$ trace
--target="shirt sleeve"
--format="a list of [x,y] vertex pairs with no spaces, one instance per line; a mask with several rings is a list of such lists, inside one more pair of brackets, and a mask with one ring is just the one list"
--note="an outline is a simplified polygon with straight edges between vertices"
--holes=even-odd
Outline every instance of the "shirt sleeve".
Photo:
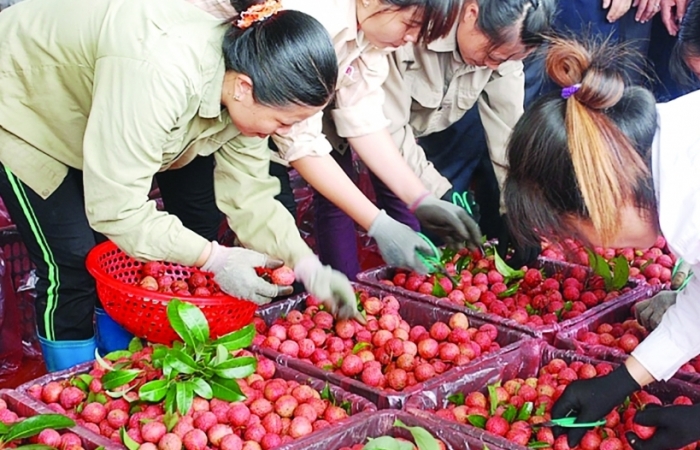
[[302,258],[313,253],[300,236],[294,218],[275,197],[280,191],[279,181],[269,175],[270,153],[267,139],[263,139],[240,136],[228,142],[215,154],[216,166],[214,175],[216,201],[219,208],[227,217],[229,225],[244,246],[283,260],[288,265],[292,267]]
[[450,190],[452,186],[448,179],[443,176],[427,158],[424,150],[417,141],[410,125],[405,125],[404,128],[400,129],[391,135],[394,140],[408,165],[419,178],[431,193],[440,198]]
[[[479,111],[484,128],[491,159],[499,186],[502,193],[508,169],[507,144],[514,126],[523,114],[525,91],[525,81],[522,62],[508,62],[501,65],[498,70],[493,72],[492,78],[486,86],[478,101]],[[503,214],[503,200],[501,195],[501,209]]]
[[322,111],[305,120],[293,125],[289,133],[282,135],[274,135],[272,138],[278,149],[279,156],[285,161],[290,162],[309,156],[322,156],[330,153],[332,149],[331,145],[328,141],[323,133],[323,116],[324,112]]
[[369,50],[364,53],[349,66],[345,70],[340,76],[339,88],[336,93],[335,107],[331,112],[339,137],[349,138],[365,136],[389,127],[390,122],[385,116],[383,110],[385,95],[382,87],[389,73],[389,55],[385,52],[377,50]]
[[147,199],[153,176],[162,166],[162,149],[186,104],[186,81],[183,75],[176,73],[164,74],[162,70],[139,60],[117,57],[101,57],[96,63],[92,105],[83,141],[83,176],[87,217],[92,228],[110,239],[129,255],[141,260],[163,260],[190,266],[199,258],[208,241],[186,227],[175,216],[156,210],[156,203]]
[[682,291],[677,296],[676,304],[670,307],[664,315],[660,325],[636,348],[632,354],[656,380],[668,380],[676,373],[681,366],[700,353],[700,333],[698,333],[698,324],[700,324],[700,279],[698,275],[700,271],[700,265],[694,265],[692,269],[696,274]]

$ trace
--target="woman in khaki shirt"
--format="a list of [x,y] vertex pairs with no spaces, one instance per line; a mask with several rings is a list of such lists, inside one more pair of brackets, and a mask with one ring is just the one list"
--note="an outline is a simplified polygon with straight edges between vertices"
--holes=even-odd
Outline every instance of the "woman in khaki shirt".
[[[284,292],[256,276],[255,267],[279,264],[278,258],[294,268],[298,279],[315,295],[346,317],[358,314],[352,288],[344,275],[323,266],[301,238],[292,218],[274,198],[280,187],[268,174],[270,154],[265,137],[273,133],[286,134],[293,125],[321,111],[332,97],[337,79],[337,61],[331,41],[322,25],[310,16],[296,11],[281,11],[277,0],[249,8],[226,24],[184,2],[165,0],[26,0],[0,13],[0,193],[28,248],[39,278],[37,305],[38,330],[48,370],[59,370],[94,358],[93,312],[96,302],[95,285],[84,266],[85,255],[96,242],[93,230],[112,240],[127,253],[139,259],[171,261],[213,272],[223,291],[262,304]],[[217,168],[209,174],[218,205],[242,243],[258,251],[222,247],[189,230],[174,216],[158,211],[147,197],[153,176],[160,171],[181,168],[196,158],[214,154]],[[114,350],[107,340],[101,350]]]
[[[334,101],[326,110],[294,126],[288,135],[272,135],[282,161],[290,164],[322,195],[347,213],[375,239],[386,262],[424,272],[425,268],[416,256],[416,250],[431,251],[413,230],[391,218],[367,199],[334,160],[331,154],[332,146],[323,134],[323,122],[334,122],[335,133],[348,142],[372,171],[376,173],[403,202],[403,210],[409,204],[423,226],[434,231],[451,243],[461,246],[466,241],[477,245],[481,239],[477,225],[463,209],[435,198],[421,182],[402,158],[388,131],[389,122],[383,114],[384,95],[382,85],[388,74],[389,66],[386,56],[396,48],[408,42],[430,42],[444,35],[450,30],[459,10],[460,0],[284,0],[284,8],[309,13],[322,23],[331,35],[339,62],[339,76]],[[222,18],[235,12],[228,0],[187,0]],[[337,243],[355,253],[356,245],[353,237]]]

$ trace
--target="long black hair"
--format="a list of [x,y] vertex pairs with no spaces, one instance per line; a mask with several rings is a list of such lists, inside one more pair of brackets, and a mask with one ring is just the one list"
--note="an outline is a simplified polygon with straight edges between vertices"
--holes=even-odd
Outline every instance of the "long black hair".
[[700,2],[696,1],[691,1],[688,5],[679,30],[677,40],[673,50],[669,65],[672,76],[683,88],[694,89],[700,87],[700,81],[695,73],[687,66],[686,59],[690,57],[696,58],[700,57]]
[[537,47],[544,43],[546,37],[551,33],[552,25],[556,12],[556,0],[465,0],[477,3],[479,10],[477,24],[478,28],[488,37],[494,47],[510,42],[517,38],[529,49]]
[[[235,20],[224,38],[223,47],[226,69],[247,75],[253,82],[253,96],[258,103],[269,106],[286,106],[292,104],[317,107],[325,105],[333,96],[338,75],[338,62],[330,36],[322,24],[309,15],[297,11],[283,10],[244,29],[235,26]],[[258,0],[233,0],[232,4],[237,11],[244,11],[253,5],[262,3]]]
[[416,15],[415,20],[421,23],[421,27],[418,37],[418,41],[426,44],[445,36],[450,32],[458,16],[462,0],[379,0],[384,4],[397,9],[402,9],[416,7]]

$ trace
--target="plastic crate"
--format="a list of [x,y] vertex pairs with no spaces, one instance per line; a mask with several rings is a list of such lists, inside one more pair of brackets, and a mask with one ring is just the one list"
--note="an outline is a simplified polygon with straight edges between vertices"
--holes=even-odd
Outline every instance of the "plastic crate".
[[[375,438],[383,436],[391,436],[411,439],[411,434],[406,430],[392,426],[397,419],[402,421],[405,425],[421,427],[428,431],[436,438],[445,443],[448,450],[483,450],[484,446],[483,441],[445,426],[444,422],[436,420],[430,417],[420,418],[402,411],[390,410],[384,410],[373,414],[369,417],[356,418],[347,423],[342,430],[326,430],[316,435],[312,442],[294,442],[280,447],[276,450],[338,450],[344,447],[350,447],[354,444],[366,443],[368,438]],[[500,449],[495,446],[489,446],[491,450]]]
[[[325,382],[280,364],[276,364],[276,372],[274,378],[281,378],[285,380],[293,380],[303,384],[307,384],[320,392],[328,385],[333,396],[339,404],[348,401],[351,406],[351,417],[362,415],[366,416],[377,411],[376,406],[362,397],[353,394],[337,386],[331,385]],[[93,367],[94,362],[87,362],[63,371],[52,373],[28,382],[18,387],[16,391],[24,396],[29,397],[28,389],[35,384],[44,385],[51,381],[63,381],[84,373],[88,373]],[[118,444],[79,425],[75,427],[93,439],[99,438],[99,442],[106,442],[117,446],[121,449],[125,448],[120,444]],[[344,421],[334,424],[327,429],[342,428],[348,421]],[[29,398],[32,402],[39,404],[41,408],[47,410],[47,405],[42,402]],[[296,442],[305,442],[316,433],[312,434]]]
[[[30,417],[42,414],[55,414],[55,412],[49,409],[44,405],[38,402],[32,398],[17,391],[5,390],[0,390],[0,399],[4,400],[7,404],[9,409],[23,417]],[[94,450],[101,447],[107,450],[120,450],[124,448],[122,445],[115,443],[77,425],[69,430],[79,436],[82,442],[83,447],[87,450]]]
[[[445,299],[408,290],[401,287],[386,285],[382,280],[391,280],[395,274],[396,268],[384,266],[358,274],[358,283],[373,287],[392,294],[414,299],[440,306],[455,311],[462,312],[471,317],[477,317],[490,322],[508,327],[552,343],[557,332],[561,329],[574,325],[599,312],[607,309],[629,296],[639,295],[640,292],[649,292],[652,288],[635,280],[630,280],[627,285],[631,290],[613,299],[609,300],[589,309],[579,316],[556,323],[533,328],[495,314],[478,312],[463,306],[457,305]],[[543,268],[547,276],[551,276],[556,273],[568,273],[573,267],[585,267],[563,262],[539,259],[537,268]],[[585,268],[589,273],[591,269]]]
[[[578,339],[579,333],[586,331],[594,331],[602,324],[607,324],[621,323],[628,319],[633,319],[634,315],[631,309],[637,302],[647,299],[659,290],[658,286],[648,295],[631,296],[604,311],[598,313],[586,319],[579,323],[559,331],[555,337],[553,345],[557,348],[571,351],[605,361],[622,362],[629,356],[621,349],[598,344],[596,345],[588,344]],[[696,372],[678,371],[675,378],[691,382],[695,384],[700,384],[700,373]]]
[[[415,385],[399,392],[371,387],[358,380],[318,368],[311,364],[285,355],[275,350],[253,346],[254,350],[263,354],[283,364],[320,379],[326,380],[347,390],[370,400],[381,409],[401,409],[406,398],[412,394],[428,386],[439,384],[451,371],[465,370],[469,365],[453,368],[429,381]],[[396,296],[400,306],[400,312],[403,318],[412,326],[422,325],[429,329],[430,325],[438,321],[448,322],[450,317],[454,312],[433,304],[429,304],[400,296]],[[305,310],[305,303],[308,293],[282,302],[276,303],[258,310],[257,314],[269,325],[279,318],[293,310]],[[497,341],[502,347],[496,354],[518,346],[522,341],[531,339],[531,337],[519,331],[495,324],[498,331]],[[361,289],[374,296],[392,295],[374,288],[353,284],[356,289]],[[492,323],[473,316],[470,320],[470,326],[480,326],[486,323]],[[485,356],[481,356],[472,361],[477,362]]]
[[[456,393],[468,393],[478,391],[485,393],[487,386],[500,381],[504,382],[514,378],[525,378],[536,376],[541,368],[553,359],[560,358],[568,363],[575,361],[597,364],[601,361],[569,351],[554,348],[542,340],[535,340],[524,343],[519,347],[486,360],[469,370],[455,375],[444,381],[439,387],[416,394],[407,400],[406,409],[411,414],[424,418],[438,418],[437,414],[425,410],[448,407],[448,397]],[[664,402],[671,402],[677,395],[686,395],[695,403],[700,403],[700,389],[696,386],[680,380],[672,380],[668,382],[654,383],[643,389],[657,396]],[[443,421],[454,429],[483,440],[487,444],[510,450],[524,450],[528,448],[517,445],[504,438],[469,425],[448,421]],[[615,367],[618,363],[609,363]]]

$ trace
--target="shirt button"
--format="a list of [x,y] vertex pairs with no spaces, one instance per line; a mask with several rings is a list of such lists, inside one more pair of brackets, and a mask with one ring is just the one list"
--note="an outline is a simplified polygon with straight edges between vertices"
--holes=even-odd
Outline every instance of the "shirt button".
[[42,191],[42,196],[47,197],[49,196],[50,192],[50,191],[46,189]]

